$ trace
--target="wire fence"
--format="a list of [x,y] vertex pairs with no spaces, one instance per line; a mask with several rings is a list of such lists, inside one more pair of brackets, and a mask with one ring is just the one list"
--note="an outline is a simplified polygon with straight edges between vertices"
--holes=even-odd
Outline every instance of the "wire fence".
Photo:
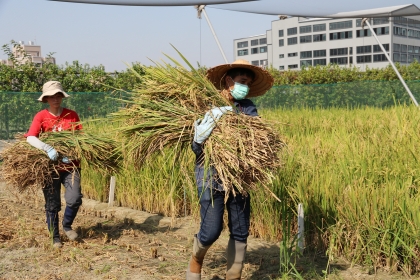
[[[279,108],[299,108],[303,107],[310,108],[356,108],[366,106],[384,108],[401,104],[412,104],[412,101],[400,81],[357,81],[359,82],[313,85],[275,86],[266,94],[254,99],[257,107],[266,109]],[[12,139],[16,133],[27,131],[35,114],[47,105],[36,100],[42,93],[4,92],[0,92],[0,139]],[[72,92],[70,98],[64,99],[63,106],[76,111],[82,120],[105,117],[109,113],[115,112],[126,105],[122,100],[128,98],[127,93],[93,92]],[[420,79],[406,82],[417,101],[420,101]]]
[[[412,100],[400,81],[360,81],[348,83],[325,84],[313,85],[273,86],[268,93],[254,100],[259,108],[299,108],[303,107],[310,108],[329,108],[333,107],[340,108],[356,108],[366,106],[382,108],[393,106],[397,104],[412,104]],[[420,80],[416,80],[406,82],[417,101],[420,101]]]

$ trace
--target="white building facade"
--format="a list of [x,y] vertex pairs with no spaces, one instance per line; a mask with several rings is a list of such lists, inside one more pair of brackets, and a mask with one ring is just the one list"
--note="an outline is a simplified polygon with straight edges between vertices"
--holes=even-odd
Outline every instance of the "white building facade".
[[[382,68],[389,64],[378,43],[367,26],[362,27],[362,19],[331,19],[290,17],[282,20],[272,21],[271,30],[266,31],[266,34],[244,38],[234,40],[234,48],[235,60],[240,59],[248,60],[254,65],[263,67],[270,65],[278,70],[301,69],[306,66],[326,65],[330,63],[346,66],[355,65],[363,70],[367,67],[372,68]],[[369,19],[370,24],[381,42],[393,61],[403,64],[409,64],[415,60],[420,61],[420,16],[409,16],[411,17],[373,18]]]

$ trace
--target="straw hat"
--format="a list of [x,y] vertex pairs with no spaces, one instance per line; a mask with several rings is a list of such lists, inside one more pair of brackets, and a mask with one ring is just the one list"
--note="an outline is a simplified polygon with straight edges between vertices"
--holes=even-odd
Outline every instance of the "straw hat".
[[258,66],[251,65],[248,61],[244,60],[237,60],[230,64],[224,64],[216,66],[212,68],[208,69],[207,74],[208,79],[215,85],[217,89],[221,90],[224,86],[224,78],[228,70],[235,68],[244,68],[252,70],[255,74],[255,78],[252,83],[247,97],[254,97],[264,95],[272,86],[274,82],[273,78],[267,71],[262,68]]
[[70,96],[63,90],[61,83],[57,81],[49,81],[43,85],[42,95],[38,98],[38,101],[40,101],[44,103],[46,103],[47,102],[42,99],[46,96],[52,96],[56,94],[57,93],[62,93],[65,98]]

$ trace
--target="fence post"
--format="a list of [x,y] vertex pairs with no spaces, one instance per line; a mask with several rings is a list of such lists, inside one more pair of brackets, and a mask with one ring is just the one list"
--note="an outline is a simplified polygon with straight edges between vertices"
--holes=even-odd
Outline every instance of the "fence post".
[[111,176],[110,182],[109,199],[108,203],[108,207],[112,207],[114,203],[114,199],[115,187],[116,181],[115,176]]
[[298,245],[298,246],[300,249],[302,253],[304,249],[304,211],[303,206],[300,202],[298,205]]

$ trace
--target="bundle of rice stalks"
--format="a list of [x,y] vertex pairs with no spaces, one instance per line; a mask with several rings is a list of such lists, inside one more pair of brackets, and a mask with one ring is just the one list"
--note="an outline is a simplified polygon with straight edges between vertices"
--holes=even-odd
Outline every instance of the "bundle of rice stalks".
[[[17,137],[17,142],[1,152],[0,157],[3,162],[0,168],[1,175],[9,185],[20,192],[29,189],[37,187],[43,187],[47,183],[52,182],[52,179],[57,175],[59,170],[70,170],[78,167],[73,162],[79,161],[82,167],[87,166],[105,175],[116,172],[118,168],[118,157],[114,140],[109,139],[101,136],[90,135],[84,132],[78,131],[62,131],[59,133],[45,133],[40,136],[40,140],[50,145],[56,149],[60,156],[56,162],[51,161],[44,152],[31,146],[23,136]],[[62,163],[63,156],[69,158],[73,163],[67,164]]]
[[249,190],[254,190],[258,188],[260,183],[264,187],[274,196],[275,196],[267,187],[273,176],[272,171],[281,166],[281,163],[278,152],[285,145],[271,128],[258,117],[253,117],[242,114],[228,113],[222,117],[213,131],[211,137],[206,141],[204,151],[204,161],[206,165],[214,168],[217,172],[218,179],[221,181],[226,193],[233,192],[235,195],[235,188],[245,196]]
[[[212,108],[231,105],[205,76],[205,73],[198,71],[178,52],[190,69],[186,69],[177,61],[168,57],[175,65],[164,63],[146,69],[146,75],[142,77],[143,81],[139,88],[132,94],[129,107],[112,114],[109,118],[120,123],[119,131],[127,137],[123,153],[125,158],[139,167],[155,155],[170,151],[175,153],[177,160],[175,164],[183,166],[183,157],[186,153],[190,153],[190,146],[193,139],[194,122]],[[233,185],[237,187],[240,192],[245,194],[251,188],[255,188],[259,181],[266,188],[271,178],[271,170],[279,166],[278,153],[282,146],[282,142],[269,127],[261,119],[249,117],[243,114],[229,113],[222,117],[214,131],[205,145],[206,168],[215,167],[222,181],[227,192],[234,191]]]
[[0,167],[0,173],[2,177],[10,187],[19,192],[23,192],[24,190],[38,186],[42,186],[48,183],[52,182],[52,177],[54,170],[54,164],[45,153],[29,145],[26,141],[20,140],[4,150],[0,153],[0,157],[2,164]]

